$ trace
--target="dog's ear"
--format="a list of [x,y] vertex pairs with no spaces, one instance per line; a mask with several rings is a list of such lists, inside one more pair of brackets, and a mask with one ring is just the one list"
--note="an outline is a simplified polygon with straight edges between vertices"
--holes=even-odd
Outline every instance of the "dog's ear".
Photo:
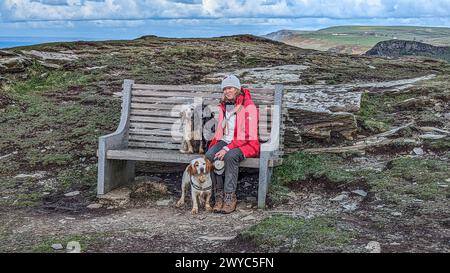
[[214,165],[205,155],[204,157],[206,164],[206,171],[209,173],[213,171],[214,169]]
[[192,176],[193,176],[197,174],[197,171],[195,166],[195,162],[191,162],[189,165],[187,170],[191,177]]

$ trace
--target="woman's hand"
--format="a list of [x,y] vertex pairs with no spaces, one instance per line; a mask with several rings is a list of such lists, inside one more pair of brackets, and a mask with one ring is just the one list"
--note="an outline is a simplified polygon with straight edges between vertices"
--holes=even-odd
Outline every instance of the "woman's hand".
[[221,150],[215,154],[214,158],[216,158],[220,160],[223,160],[224,157],[227,152],[227,151],[223,149]]

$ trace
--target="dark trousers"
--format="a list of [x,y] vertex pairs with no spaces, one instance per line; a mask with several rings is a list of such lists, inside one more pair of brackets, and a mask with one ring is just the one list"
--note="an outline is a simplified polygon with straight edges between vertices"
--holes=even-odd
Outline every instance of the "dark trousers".
[[[215,192],[223,190],[228,193],[235,192],[237,187],[239,168],[239,163],[245,158],[239,148],[235,148],[228,151],[225,155],[223,160],[225,164],[224,177],[211,172],[211,177],[214,184]],[[221,140],[209,149],[205,154],[208,159],[212,162],[214,162],[214,155],[224,147],[228,144]]]

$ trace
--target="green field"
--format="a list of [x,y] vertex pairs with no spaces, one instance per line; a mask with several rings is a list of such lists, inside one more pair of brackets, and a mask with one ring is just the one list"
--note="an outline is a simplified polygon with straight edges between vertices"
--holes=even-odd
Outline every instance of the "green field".
[[[395,39],[416,41],[438,46],[450,46],[450,28],[438,27],[395,26],[337,26],[314,31],[303,31],[287,30],[283,31],[286,35],[277,36],[276,40],[292,45],[304,48],[326,51],[333,51],[343,53],[361,54],[364,53],[380,41]],[[268,37],[274,37],[275,32],[265,36]]]

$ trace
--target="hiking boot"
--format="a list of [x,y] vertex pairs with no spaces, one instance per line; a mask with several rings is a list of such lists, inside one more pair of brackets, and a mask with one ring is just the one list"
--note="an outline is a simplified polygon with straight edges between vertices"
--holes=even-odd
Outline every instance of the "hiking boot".
[[214,212],[218,213],[222,211],[223,205],[223,191],[218,191],[215,195],[215,204],[213,208],[213,212]]
[[225,193],[224,202],[223,208],[222,208],[221,212],[225,214],[231,213],[231,212],[235,211],[237,204],[237,198],[235,192],[231,192],[233,193]]

